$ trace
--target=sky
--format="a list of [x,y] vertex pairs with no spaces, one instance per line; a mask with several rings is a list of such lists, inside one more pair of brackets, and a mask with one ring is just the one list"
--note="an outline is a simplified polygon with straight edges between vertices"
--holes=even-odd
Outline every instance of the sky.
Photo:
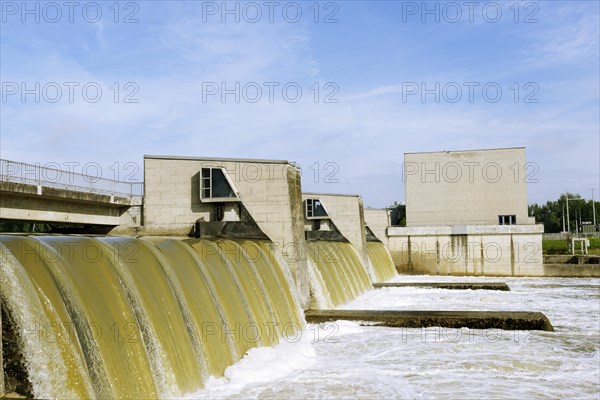
[[0,159],[56,166],[122,180],[143,180],[143,154],[290,160],[301,165],[303,191],[360,194],[368,207],[382,207],[404,199],[403,153],[414,152],[526,146],[529,168],[536,176],[528,185],[529,203],[543,203],[569,191],[590,199],[594,188],[596,201],[600,198],[600,9],[598,1],[455,1],[300,1],[296,2],[128,1],[21,2],[1,0],[0,69],[1,90]]

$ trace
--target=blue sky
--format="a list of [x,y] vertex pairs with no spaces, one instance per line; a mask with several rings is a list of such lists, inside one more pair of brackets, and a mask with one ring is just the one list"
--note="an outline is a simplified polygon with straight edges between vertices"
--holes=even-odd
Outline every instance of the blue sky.
[[[117,161],[123,178],[127,161],[141,165],[144,154],[286,159],[302,165],[304,191],[362,194],[366,206],[381,207],[404,198],[402,178],[403,152],[526,146],[528,161],[537,164],[539,182],[529,184],[529,202],[546,202],[568,189],[589,198],[593,187],[600,194],[599,1],[474,2],[471,9],[463,2],[343,1],[333,2],[249,2],[152,1],[130,2],[77,2],[72,11],[62,2],[23,2],[2,1],[1,54],[2,107],[0,149],[2,159],[40,163],[99,162],[106,177],[113,177]],[[239,103],[233,93],[221,98],[222,85],[234,91],[239,82]],[[240,10],[237,15],[224,13],[224,7]],[[502,91],[502,98],[495,99],[496,87]],[[303,91],[294,103],[296,87]],[[422,99],[422,88],[432,91]],[[469,99],[468,87],[473,87],[473,99]],[[22,88],[33,91],[23,97]],[[263,95],[256,101],[257,87]],[[103,95],[94,97],[98,86]]]

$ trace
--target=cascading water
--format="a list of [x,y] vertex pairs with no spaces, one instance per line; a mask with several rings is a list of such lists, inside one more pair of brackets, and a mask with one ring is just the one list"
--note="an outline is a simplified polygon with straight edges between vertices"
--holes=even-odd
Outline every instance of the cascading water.
[[367,242],[367,248],[369,261],[372,269],[375,275],[375,282],[383,282],[391,278],[397,274],[391,255],[382,242]]
[[372,285],[366,270],[359,256],[350,243],[342,242],[318,241],[307,241],[307,255],[311,289],[311,308],[317,308],[322,309],[333,308],[351,301],[359,295],[372,288]]
[[283,261],[275,256],[266,242],[247,240],[180,240],[165,238],[142,238],[55,236],[0,236],[0,298],[4,315],[15,333],[32,395],[43,398],[134,398],[179,397],[198,390],[210,376],[222,376],[226,368],[237,361],[252,347],[271,345],[303,328],[304,322]]

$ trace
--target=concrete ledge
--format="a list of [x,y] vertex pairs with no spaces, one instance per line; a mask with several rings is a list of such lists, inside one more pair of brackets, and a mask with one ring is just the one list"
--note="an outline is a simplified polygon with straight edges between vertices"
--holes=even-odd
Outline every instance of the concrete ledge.
[[544,272],[544,276],[549,277],[600,277],[600,264],[543,264]]
[[454,283],[439,283],[417,282],[413,282],[411,283],[373,283],[373,287],[377,289],[389,287],[420,287],[457,290],[487,290],[510,291],[509,286],[503,282],[476,282]]
[[542,312],[480,311],[409,311],[387,310],[306,310],[305,315],[308,323],[318,323],[342,320],[360,321],[365,325],[414,328],[435,327],[482,329],[531,330],[555,331],[547,317]]
[[539,224],[533,225],[476,225],[430,226],[408,227],[388,227],[388,236],[426,236],[453,235],[457,234],[466,235],[494,235],[517,234],[543,234],[543,225]]
[[73,190],[49,187],[23,183],[0,181],[0,192],[3,192],[2,196],[31,197],[45,197],[59,199],[67,201],[82,203],[96,203],[114,207],[128,207],[142,204],[142,197],[126,197]]
[[308,241],[324,241],[339,242],[343,242],[347,243],[349,242],[340,232],[334,231],[305,231],[305,239]]
[[317,196],[315,197],[324,196],[347,197],[362,198],[360,195],[356,194],[348,194],[332,193],[328,193],[308,192],[304,192],[303,190],[302,194],[304,195],[311,196]]
[[235,158],[209,157],[180,156],[161,155],[143,155],[144,159],[172,160],[189,161],[206,161],[229,162],[256,163],[265,164],[288,164],[292,165],[292,162],[285,160],[257,159]]
[[270,239],[265,233],[261,231],[259,227],[249,222],[237,221],[219,221],[209,222],[197,221],[194,230],[194,236],[197,238],[216,238],[231,239],[236,238],[247,239],[270,240]]

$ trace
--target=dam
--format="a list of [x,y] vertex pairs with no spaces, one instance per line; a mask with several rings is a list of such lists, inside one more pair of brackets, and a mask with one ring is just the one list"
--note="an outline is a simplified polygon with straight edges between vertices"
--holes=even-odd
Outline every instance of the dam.
[[[393,305],[405,290],[424,290],[419,288],[391,287],[374,288],[399,279],[384,235],[378,225],[366,219],[361,196],[302,192],[300,169],[296,164],[283,160],[224,159],[192,157],[145,156],[143,199],[119,206],[119,217],[94,223],[107,226],[109,235],[1,234],[0,298],[2,309],[2,391],[40,398],[144,398],[219,397],[219,379],[235,381],[236,373],[248,363],[260,362],[252,367],[271,371],[263,359],[272,353],[278,358],[299,360],[295,368],[310,368],[314,348],[306,340],[311,335],[319,347],[329,342],[317,335],[319,329],[347,327],[340,339],[369,325],[377,314],[415,321],[403,306],[393,312],[379,304],[378,311],[369,307],[382,294]],[[36,207],[54,196],[38,181],[33,192],[27,187],[2,186],[3,199],[15,196],[36,200]],[[495,319],[511,311],[520,324],[539,310],[500,310]],[[337,317],[307,324],[308,309],[317,314],[338,311]],[[504,330],[548,330],[549,322],[541,328],[515,324],[501,325]],[[80,194],[68,193],[79,205],[98,202]],[[18,216],[17,201],[2,201],[0,210],[11,209]],[[467,325],[455,318],[447,328],[459,331]],[[404,326],[413,330],[417,326],[397,324],[393,335],[405,335]],[[343,391],[325,389],[323,395],[344,396]],[[350,313],[360,314],[357,325],[350,325]],[[480,315],[474,328],[485,329],[495,327],[482,324]],[[425,309],[417,318],[429,318],[434,310]],[[41,219],[58,215],[38,213]],[[107,193],[109,203],[115,199],[114,193]],[[444,325],[445,314],[434,325]],[[503,297],[501,303],[510,305],[510,298]],[[463,310],[451,310],[453,318]],[[437,294],[439,289],[425,289]]]
[[2,237],[2,262],[3,320],[5,325],[42,335],[42,339],[28,336],[14,339],[23,342],[11,361],[25,363],[29,368],[18,372],[31,384],[24,394],[47,398],[174,398],[199,389],[210,375],[220,376],[228,366],[239,360],[251,347],[274,345],[286,335],[294,335],[304,327],[299,303],[290,290],[291,285],[281,266],[264,243],[227,240],[195,240],[187,242],[172,239],[97,238],[38,236],[34,237]]

